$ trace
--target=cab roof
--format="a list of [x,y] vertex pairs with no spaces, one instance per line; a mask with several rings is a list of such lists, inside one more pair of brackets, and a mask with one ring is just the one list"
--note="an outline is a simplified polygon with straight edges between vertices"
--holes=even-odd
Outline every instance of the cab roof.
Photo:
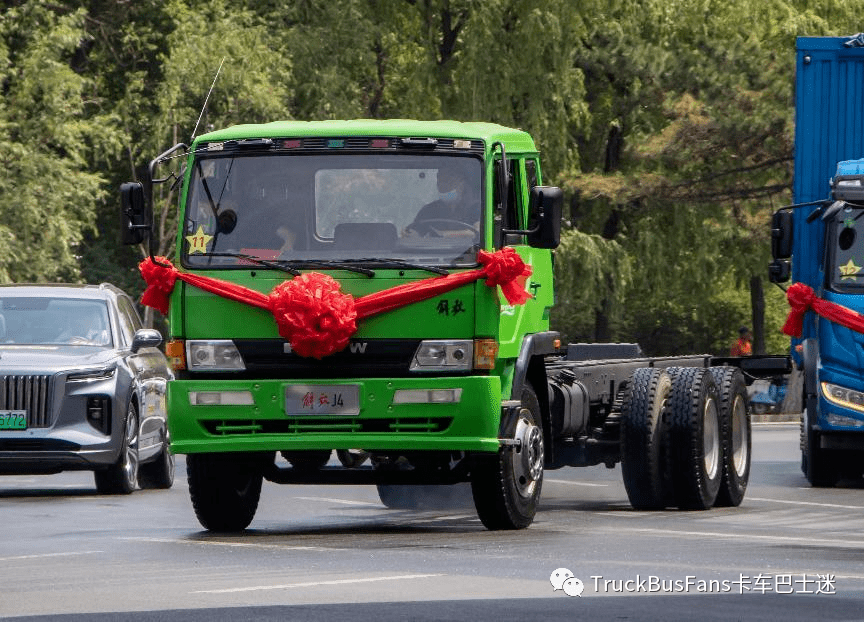
[[491,123],[454,121],[450,120],[428,121],[397,119],[386,120],[360,119],[355,120],[303,121],[279,121],[262,124],[242,124],[203,134],[195,139],[195,143],[262,138],[317,137],[348,137],[355,136],[386,137],[471,139],[484,141],[488,151],[495,142],[502,142],[507,152],[526,153],[537,153],[533,138],[527,132]]

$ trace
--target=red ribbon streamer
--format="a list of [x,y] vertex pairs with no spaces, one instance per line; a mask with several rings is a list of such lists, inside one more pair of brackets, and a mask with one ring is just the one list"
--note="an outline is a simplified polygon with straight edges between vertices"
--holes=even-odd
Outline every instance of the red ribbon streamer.
[[157,257],[158,264],[147,258],[138,265],[147,286],[140,302],[167,314],[169,305],[169,298],[177,279],[214,294],[270,311],[274,316],[281,336],[290,342],[293,350],[299,355],[319,359],[344,349],[357,328],[355,321],[403,306],[431,298],[482,278],[489,287],[500,286],[507,302],[514,305],[523,304],[533,296],[524,290],[525,279],[532,274],[531,267],[525,264],[513,248],[508,247],[492,253],[480,250],[477,257],[484,268],[409,283],[354,299],[352,295],[341,293],[338,282],[330,276],[318,273],[306,273],[278,285],[267,295],[242,286],[215,278],[180,272],[163,257]]
[[782,329],[784,333],[793,337],[800,337],[803,330],[803,317],[806,312],[811,309],[819,315],[833,322],[860,333],[864,333],[864,315],[846,307],[823,299],[816,295],[812,288],[802,283],[795,283],[787,289],[787,300],[790,306],[790,310],[786,321]]

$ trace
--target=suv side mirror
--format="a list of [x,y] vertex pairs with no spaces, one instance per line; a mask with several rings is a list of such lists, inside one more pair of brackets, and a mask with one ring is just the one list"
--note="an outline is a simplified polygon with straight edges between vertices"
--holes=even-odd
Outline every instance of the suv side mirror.
[[557,248],[560,242],[560,235],[563,204],[563,193],[561,189],[556,187],[535,186],[531,188],[529,203],[530,224],[531,228],[526,232],[528,244],[532,247],[537,248],[552,249]]
[[122,243],[126,245],[140,244],[149,237],[152,229],[152,214],[145,199],[143,185],[139,182],[123,183],[120,188],[121,202],[120,224]]
[[787,259],[791,257],[793,253],[793,230],[794,226],[793,213],[787,210],[781,210],[774,213],[772,217],[771,240],[772,255],[774,259]]
[[135,332],[131,346],[131,350],[134,354],[142,348],[151,347],[158,347],[162,342],[162,336],[160,332],[154,329],[140,329]]

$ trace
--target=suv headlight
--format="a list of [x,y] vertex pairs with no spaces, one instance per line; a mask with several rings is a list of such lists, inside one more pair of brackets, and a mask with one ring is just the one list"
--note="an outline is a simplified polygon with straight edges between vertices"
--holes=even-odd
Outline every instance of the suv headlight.
[[473,340],[425,340],[420,343],[410,367],[410,371],[466,371],[471,369],[473,364]]
[[233,341],[229,340],[186,340],[186,360],[189,371],[245,371],[245,365],[241,356]]

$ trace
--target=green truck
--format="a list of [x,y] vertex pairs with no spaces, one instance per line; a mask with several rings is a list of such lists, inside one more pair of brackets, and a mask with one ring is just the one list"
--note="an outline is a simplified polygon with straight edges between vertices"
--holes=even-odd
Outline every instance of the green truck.
[[[489,529],[520,529],[530,525],[537,511],[545,469],[620,463],[629,500],[638,509],[695,508],[740,504],[746,490],[750,466],[750,420],[742,371],[705,355],[648,359],[635,344],[562,344],[548,323],[553,303],[553,252],[560,238],[562,191],[544,185],[538,150],[529,133],[492,124],[448,121],[358,120],[239,125],[208,133],[171,148],[150,163],[150,183],[173,181],[181,187],[175,260],[150,255],[140,265],[148,286],[141,301],[167,313],[170,330],[166,351],[176,372],[167,394],[171,447],[186,456],[190,497],[199,522],[210,531],[244,530],[254,518],[263,481],[292,484],[374,484],[387,507],[409,506],[437,487],[468,482],[480,521]],[[128,183],[121,186],[121,227],[124,243],[140,244],[152,238],[151,184]]]

